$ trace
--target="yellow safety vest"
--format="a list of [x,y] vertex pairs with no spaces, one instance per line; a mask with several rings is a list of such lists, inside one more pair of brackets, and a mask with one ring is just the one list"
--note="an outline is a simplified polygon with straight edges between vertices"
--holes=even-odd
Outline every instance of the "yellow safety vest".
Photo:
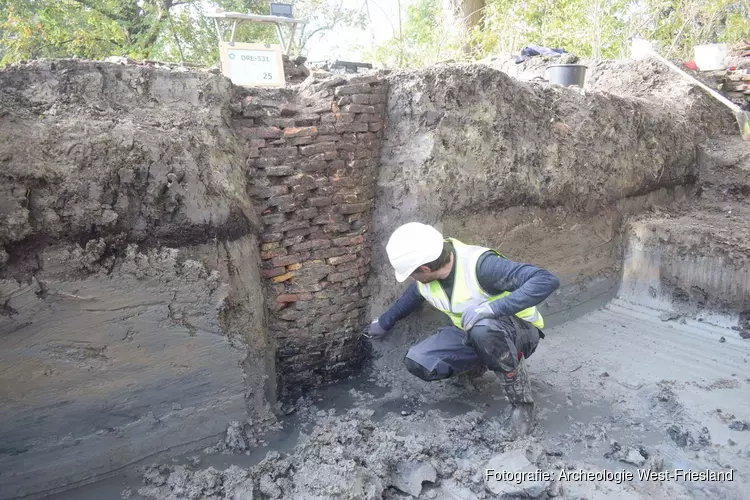
[[[478,246],[466,245],[455,239],[450,238],[446,240],[452,243],[455,251],[455,274],[452,297],[448,298],[440,283],[436,280],[426,284],[417,281],[418,291],[432,306],[448,315],[456,327],[461,328],[461,319],[463,312],[482,303],[495,300],[510,294],[509,290],[497,295],[491,295],[483,290],[477,279],[476,266],[480,256],[489,250],[501,257],[506,258],[495,250]],[[540,329],[544,327],[544,320],[535,305],[514,314],[519,318],[530,323]]]

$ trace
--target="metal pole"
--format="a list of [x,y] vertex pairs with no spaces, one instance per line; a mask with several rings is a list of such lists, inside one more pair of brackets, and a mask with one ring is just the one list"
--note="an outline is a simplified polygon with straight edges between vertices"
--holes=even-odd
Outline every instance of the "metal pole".
[[293,23],[290,30],[290,36],[288,44],[285,51],[288,56],[290,52],[292,47],[292,46],[297,23]]
[[218,20],[217,18],[213,18],[219,40],[221,43],[223,40],[223,38]]
[[236,28],[238,24],[238,20],[234,20],[232,28],[230,42],[234,42]]
[[282,48],[286,46],[280,24],[278,23],[274,23],[276,27],[277,35],[279,39],[282,46]]

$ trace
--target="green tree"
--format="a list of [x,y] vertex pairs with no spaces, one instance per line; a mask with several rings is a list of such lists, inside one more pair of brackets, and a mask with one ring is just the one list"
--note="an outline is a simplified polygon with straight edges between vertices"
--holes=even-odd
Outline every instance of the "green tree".
[[[97,59],[112,55],[121,55],[137,59],[180,60],[206,65],[218,62],[218,46],[214,21],[204,15],[218,7],[228,12],[250,12],[264,14],[269,13],[269,3],[265,0],[217,0],[210,2],[202,0],[0,0],[0,12],[7,12],[6,19],[0,18],[0,26],[3,36],[0,40],[0,66],[18,60],[59,57],[74,57]],[[316,36],[344,25],[363,26],[364,16],[361,12],[327,0],[292,0],[295,16],[308,20],[308,24],[297,30],[293,45],[297,52],[304,51],[306,44]],[[277,43],[276,29],[269,24],[241,23],[235,34],[235,40],[265,43]]]
[[[750,0],[486,0],[482,22],[459,36],[463,38],[456,41],[451,21],[433,0],[416,0],[406,11],[407,16],[402,37],[397,36],[370,52],[375,60],[387,66],[410,66],[428,64],[436,60],[455,59],[459,60],[478,59],[494,54],[517,53],[523,46],[531,44],[561,48],[584,58],[619,58],[628,57],[631,37],[638,36],[654,41],[661,53],[677,59],[693,58],[693,46],[700,43],[731,42],[750,38]],[[467,47],[471,48],[469,52],[461,51]]]

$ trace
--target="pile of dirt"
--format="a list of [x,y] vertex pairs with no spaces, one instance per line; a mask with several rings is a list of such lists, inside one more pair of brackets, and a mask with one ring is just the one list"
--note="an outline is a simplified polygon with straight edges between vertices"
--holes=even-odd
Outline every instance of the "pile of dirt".
[[426,498],[434,498],[428,490],[438,479],[456,481],[479,498],[488,498],[481,467],[493,456],[507,449],[523,449],[536,465],[543,467],[552,466],[554,454],[547,454],[533,438],[517,442],[506,441],[500,419],[483,417],[480,412],[471,412],[457,417],[447,418],[438,411],[420,411],[400,416],[392,415],[379,422],[373,420],[374,410],[356,407],[342,415],[319,417],[313,430],[301,439],[290,455],[271,452],[257,465],[241,473],[236,466],[221,472],[214,469],[193,470],[184,466],[152,466],[144,470],[144,486],[138,493],[151,499],[246,498],[237,495],[238,481],[243,489],[253,491],[253,498],[277,498],[313,500],[335,498],[365,499],[402,498],[403,493],[419,497],[424,486]]
[[[656,59],[632,60],[598,60],[582,59],[576,62],[587,67],[584,86],[586,91],[605,92],[628,98],[634,98],[652,102],[674,116],[675,123],[684,123],[686,130],[700,124],[713,134],[732,131],[737,127],[730,112],[704,91],[677,74]],[[522,81],[546,82],[546,69],[552,64],[562,63],[558,58],[540,57],[533,57],[519,64],[504,58],[490,59],[481,62]]]

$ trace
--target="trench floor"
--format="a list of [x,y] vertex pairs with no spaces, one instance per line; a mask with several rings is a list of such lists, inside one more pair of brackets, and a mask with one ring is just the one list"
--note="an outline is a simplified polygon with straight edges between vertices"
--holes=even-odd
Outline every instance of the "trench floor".
[[[650,482],[637,480],[623,483],[568,481],[563,488],[564,498],[746,498],[750,480],[750,431],[733,430],[730,426],[735,421],[750,421],[750,340],[741,339],[738,331],[692,319],[678,318],[617,298],[591,314],[550,329],[536,353],[528,360],[540,419],[534,436],[544,447],[562,457],[566,464],[593,471],[626,469],[636,472],[637,467],[605,456],[612,448],[612,441],[662,458],[664,469],[735,470],[733,482]],[[477,409],[489,417],[503,413],[508,406],[490,372],[476,382],[477,390],[432,392],[429,398],[413,398],[393,388],[376,385],[371,367],[360,375],[310,395],[318,412],[333,409],[339,414],[356,405],[372,407],[375,419],[436,409],[451,417]],[[213,466],[221,470],[233,464],[246,468],[260,461],[269,450],[291,453],[301,434],[310,431],[315,421],[294,413],[283,420],[283,429],[266,435],[267,444],[246,455],[231,455],[195,453],[173,459],[174,463],[188,463],[191,456],[200,456],[200,468]],[[119,499],[122,491],[130,487],[133,499],[146,498],[137,494],[141,476],[133,469],[101,481],[48,497],[57,500]],[[426,484],[421,498],[470,500],[479,497],[453,480],[440,480],[434,485]],[[690,443],[680,442],[674,435],[690,436]],[[709,435],[708,441],[698,445],[699,437]],[[366,402],[356,395],[367,394]]]

